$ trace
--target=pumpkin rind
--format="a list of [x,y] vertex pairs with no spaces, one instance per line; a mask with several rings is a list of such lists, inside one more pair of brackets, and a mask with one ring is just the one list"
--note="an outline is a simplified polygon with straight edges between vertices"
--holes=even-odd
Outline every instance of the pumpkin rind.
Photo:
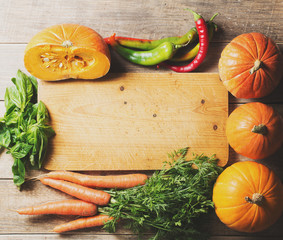
[[[273,225],[281,215],[283,210],[283,187],[279,178],[270,169],[263,165],[255,162],[248,161],[244,162],[238,162],[225,169],[218,178],[214,186],[213,193],[213,201],[215,205],[215,210],[217,215],[222,222],[230,228],[242,232],[259,232]],[[260,193],[263,197],[263,202],[259,205],[250,203],[245,200],[245,197],[252,197],[254,193]]]
[[[243,105],[235,109],[230,115],[227,120],[226,127],[226,134],[228,142],[233,149],[238,153],[244,156],[248,157],[252,159],[262,159],[267,157],[275,153],[279,149],[282,144],[283,140],[283,124],[281,116],[275,111],[272,107],[262,103],[256,102],[252,102]],[[255,126],[259,126],[262,125],[266,127],[266,134],[261,134],[254,131]]]
[[30,41],[26,48],[25,52],[24,61],[26,69],[34,76],[42,80],[53,81],[71,78],[90,79],[95,79],[104,76],[109,71],[110,65],[110,54],[108,46],[97,32],[88,27],[76,24],[61,24],[47,28],[35,35]]
[[[223,49],[219,62],[219,75],[224,85],[231,94],[238,98],[261,98],[271,93],[279,83],[282,77],[282,56],[278,47],[273,40],[260,33],[248,33],[237,36]],[[254,67],[254,65],[257,60],[261,60],[261,67],[256,71],[250,74],[250,70]]]

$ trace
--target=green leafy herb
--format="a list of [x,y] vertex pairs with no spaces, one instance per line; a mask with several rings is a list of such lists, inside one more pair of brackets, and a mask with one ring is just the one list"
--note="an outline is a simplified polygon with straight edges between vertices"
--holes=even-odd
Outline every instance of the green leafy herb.
[[45,106],[41,101],[37,103],[37,80],[32,76],[28,76],[19,70],[18,70],[16,78],[12,78],[13,86],[7,88],[5,94],[5,102],[6,112],[4,117],[0,118],[0,146],[8,149],[7,153],[10,153],[14,159],[14,163],[12,168],[14,183],[20,188],[25,181],[26,168],[30,168],[37,169],[41,168],[43,162],[45,157],[49,138],[55,134],[54,130],[48,125],[49,119],[49,115]]
[[108,232],[114,232],[116,225],[119,220],[125,220],[129,228],[135,232],[142,234],[150,229],[156,230],[155,235],[150,239],[203,239],[204,235],[197,230],[196,221],[213,207],[212,196],[212,190],[214,182],[222,170],[217,164],[217,158],[202,155],[196,156],[190,161],[185,160],[188,148],[184,148],[169,155],[172,161],[166,162],[163,169],[155,172],[151,178],[149,178],[145,185],[123,190],[109,190],[112,197],[111,203],[107,207],[103,207],[100,211],[114,217],[114,219],[106,223],[104,227]]

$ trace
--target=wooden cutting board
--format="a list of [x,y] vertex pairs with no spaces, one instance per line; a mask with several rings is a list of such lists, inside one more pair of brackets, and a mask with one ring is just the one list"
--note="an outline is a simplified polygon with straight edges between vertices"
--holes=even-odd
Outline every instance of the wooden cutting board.
[[208,73],[113,73],[100,80],[74,80],[54,82],[48,82],[40,81],[39,86],[39,99],[43,101],[49,110],[52,125],[57,135],[51,140],[49,154],[44,168],[51,170],[149,170],[160,169],[167,158],[167,153],[186,147],[191,147],[188,154],[189,158],[194,153],[199,154],[203,153],[209,155],[215,154],[220,160],[220,165],[226,165],[228,158],[228,145],[225,133],[225,125],[228,114],[228,94],[219,79],[218,74]]

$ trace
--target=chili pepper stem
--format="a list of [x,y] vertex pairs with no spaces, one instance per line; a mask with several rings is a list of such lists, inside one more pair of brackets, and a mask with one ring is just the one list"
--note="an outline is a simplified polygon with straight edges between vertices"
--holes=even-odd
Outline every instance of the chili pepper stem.
[[212,22],[213,21],[215,17],[219,15],[219,13],[215,13],[210,19],[209,22]]
[[189,11],[193,14],[194,18],[194,21],[196,21],[202,18],[199,14],[188,8],[184,9]]

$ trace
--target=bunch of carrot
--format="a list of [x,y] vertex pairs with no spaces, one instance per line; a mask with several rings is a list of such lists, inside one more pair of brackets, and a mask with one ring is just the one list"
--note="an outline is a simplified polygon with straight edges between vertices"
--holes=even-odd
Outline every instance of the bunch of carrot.
[[51,214],[88,216],[85,218],[80,218],[57,226],[52,230],[58,233],[79,229],[104,225],[108,221],[114,218],[104,214],[95,215],[98,213],[98,206],[104,206],[108,204],[111,198],[110,194],[102,190],[94,189],[92,188],[111,188],[124,189],[145,184],[148,175],[142,174],[112,175],[110,176],[95,176],[89,175],[66,171],[54,171],[48,173],[41,177],[39,179],[42,183],[77,198],[77,199],[57,201],[43,204],[36,206],[28,207],[17,210],[18,214],[32,215]]

